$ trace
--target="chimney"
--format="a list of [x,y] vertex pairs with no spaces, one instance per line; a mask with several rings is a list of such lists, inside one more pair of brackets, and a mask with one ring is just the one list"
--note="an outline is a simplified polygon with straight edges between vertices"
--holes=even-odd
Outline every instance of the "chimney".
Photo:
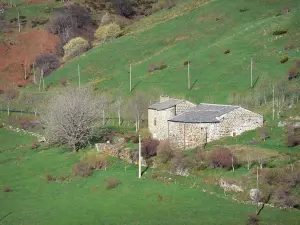
[[160,102],[164,102],[168,100],[169,100],[169,96],[165,95],[161,95],[160,98]]

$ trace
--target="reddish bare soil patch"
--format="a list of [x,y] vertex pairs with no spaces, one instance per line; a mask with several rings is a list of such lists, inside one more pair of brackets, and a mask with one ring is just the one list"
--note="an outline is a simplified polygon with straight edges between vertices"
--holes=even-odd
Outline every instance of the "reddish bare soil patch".
[[59,38],[43,30],[33,30],[26,33],[20,34],[15,37],[14,44],[5,43],[5,44],[0,43],[0,79],[19,86],[24,86],[30,83],[30,79],[25,80],[24,78],[25,68],[28,76],[29,75],[30,65],[34,62],[35,58],[43,52],[47,51],[51,52],[55,51],[55,47],[59,40]]

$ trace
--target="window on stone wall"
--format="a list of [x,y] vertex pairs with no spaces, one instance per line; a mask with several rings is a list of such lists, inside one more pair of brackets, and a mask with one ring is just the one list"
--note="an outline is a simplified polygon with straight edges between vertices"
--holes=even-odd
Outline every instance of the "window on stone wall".
[[156,126],[156,118],[154,118],[154,126]]

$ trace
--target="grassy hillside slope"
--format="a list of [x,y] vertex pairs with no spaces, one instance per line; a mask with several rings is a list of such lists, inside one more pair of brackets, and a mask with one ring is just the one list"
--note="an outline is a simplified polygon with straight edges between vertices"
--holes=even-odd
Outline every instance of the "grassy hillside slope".
[[[271,1],[267,0],[234,0],[230,1],[222,0],[207,1],[203,0],[194,0],[181,4],[170,10],[160,12],[136,23],[128,29],[126,35],[114,41],[95,48],[84,54],[68,62],[60,69],[46,79],[46,85],[53,87],[66,78],[72,83],[77,83],[77,65],[80,64],[81,72],[81,82],[109,92],[117,90],[129,95],[129,64],[132,64],[133,87],[135,91],[142,90],[164,92],[170,95],[182,96],[198,102],[226,103],[230,95],[237,92],[250,92],[250,58],[253,57],[254,65],[253,70],[255,87],[254,91],[259,90],[263,84],[274,82],[280,78],[285,77],[288,70],[294,67],[296,61],[300,56],[299,48],[300,28],[300,2],[296,0]],[[147,68],[152,64],[159,64],[162,60],[167,65],[166,69],[149,73]],[[185,60],[191,60],[190,72],[192,89],[188,91],[187,74],[187,67],[182,66]],[[272,35],[275,30],[288,30],[287,34],[276,36]],[[276,17],[286,6],[290,7],[290,12]],[[289,55],[289,60],[284,64],[280,64],[280,58]],[[30,86],[29,90],[37,90],[36,86]],[[223,54],[226,49],[230,49],[230,54]],[[240,12],[242,8],[248,11]]]
[[[33,140],[28,137],[2,129],[0,131],[0,141],[1,145],[0,154],[0,188],[10,187],[12,192],[0,192],[0,201],[2,206],[0,212],[1,224],[116,224],[244,224],[248,214],[255,211],[255,206],[236,203],[231,200],[230,196],[225,197],[220,189],[208,187],[200,178],[177,178],[177,184],[160,182],[149,179],[137,179],[137,166],[129,165],[125,173],[124,168],[125,164],[115,159],[111,161],[112,165],[105,171],[97,171],[90,177],[86,178],[70,177],[72,166],[80,159],[80,154],[75,155],[63,149],[50,149],[45,151],[41,149],[30,150],[29,146]],[[296,211],[284,211],[266,206],[260,217],[262,224],[298,224],[300,214]],[[114,177],[122,182],[115,190],[105,190],[105,179]],[[51,174],[57,178],[57,182],[46,182],[46,174]],[[61,176],[69,177],[65,180],[61,180]],[[202,192],[204,187],[207,192]],[[18,148],[21,144],[23,148]]]

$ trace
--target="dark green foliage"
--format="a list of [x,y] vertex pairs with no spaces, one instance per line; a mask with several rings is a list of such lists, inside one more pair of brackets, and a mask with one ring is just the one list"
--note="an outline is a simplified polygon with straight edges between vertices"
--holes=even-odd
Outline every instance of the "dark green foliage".
[[284,64],[285,63],[289,60],[289,57],[287,56],[285,56],[280,59],[280,63]]
[[106,180],[106,184],[105,188],[108,190],[116,188],[120,183],[120,180],[116,178],[109,178],[107,179]]
[[243,8],[238,11],[240,12],[244,12],[249,11],[249,9],[245,8]]
[[49,18],[43,17],[36,17],[31,20],[31,24],[32,28],[36,27],[37,26],[46,24],[49,20]]
[[276,16],[277,17],[282,15],[282,13],[277,13]]
[[274,31],[273,34],[274,35],[282,35],[287,33],[289,31],[285,30],[276,30],[278,31]]
[[183,65],[185,66],[191,63],[192,62],[187,60],[185,61],[184,61]]
[[230,52],[230,50],[228,49],[224,51],[224,54],[229,54]]

